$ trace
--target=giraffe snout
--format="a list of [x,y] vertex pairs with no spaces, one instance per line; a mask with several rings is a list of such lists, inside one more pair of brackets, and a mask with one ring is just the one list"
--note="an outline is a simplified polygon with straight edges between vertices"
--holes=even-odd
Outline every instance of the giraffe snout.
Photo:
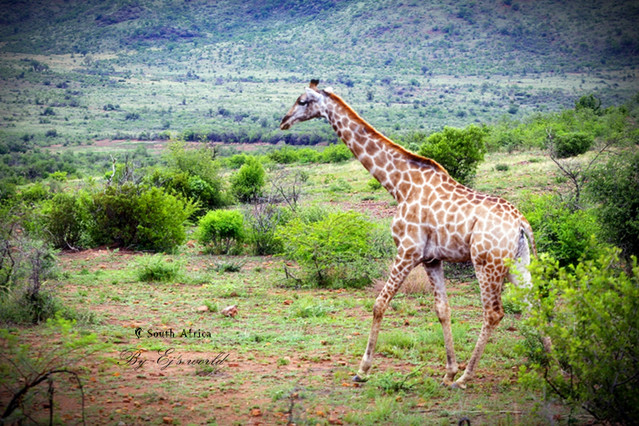
[[282,120],[280,124],[280,129],[283,130],[288,130],[291,126],[291,124],[287,122],[291,117],[290,115],[286,115]]

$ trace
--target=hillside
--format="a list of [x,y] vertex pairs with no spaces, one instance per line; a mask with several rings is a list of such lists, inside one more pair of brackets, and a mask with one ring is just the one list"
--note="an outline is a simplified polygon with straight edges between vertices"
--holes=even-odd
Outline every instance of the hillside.
[[[155,139],[163,132],[190,132],[200,137],[233,142],[282,139],[276,123],[309,78],[316,77],[334,88],[368,119],[385,133],[400,133],[417,129],[437,130],[445,125],[464,126],[473,122],[494,122],[505,116],[520,119],[539,111],[553,111],[572,106],[579,96],[594,92],[607,106],[624,102],[639,89],[636,73],[639,57],[639,7],[633,1],[592,1],[587,6],[577,1],[430,2],[410,1],[235,1],[55,1],[0,2],[0,79],[0,124],[4,135],[41,137],[48,132],[53,143],[72,143],[107,138]],[[331,140],[318,124],[295,130],[323,140]],[[42,119],[46,106],[54,113]]]

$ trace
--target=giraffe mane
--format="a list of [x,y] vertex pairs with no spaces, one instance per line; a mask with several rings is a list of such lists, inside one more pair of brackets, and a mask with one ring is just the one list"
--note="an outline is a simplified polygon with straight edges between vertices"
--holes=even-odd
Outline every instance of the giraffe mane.
[[428,166],[447,175],[449,174],[444,167],[434,160],[414,153],[408,150],[391,140],[376,129],[355,112],[343,99],[330,90],[323,90],[322,92],[339,104],[353,117],[362,125],[366,127],[384,143],[400,153],[405,157],[421,165]]

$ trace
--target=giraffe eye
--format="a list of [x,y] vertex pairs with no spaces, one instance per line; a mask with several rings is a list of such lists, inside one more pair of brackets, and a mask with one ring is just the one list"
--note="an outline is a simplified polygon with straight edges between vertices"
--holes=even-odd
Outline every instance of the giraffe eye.
[[298,103],[299,105],[303,106],[307,104],[309,102],[305,100],[299,100]]

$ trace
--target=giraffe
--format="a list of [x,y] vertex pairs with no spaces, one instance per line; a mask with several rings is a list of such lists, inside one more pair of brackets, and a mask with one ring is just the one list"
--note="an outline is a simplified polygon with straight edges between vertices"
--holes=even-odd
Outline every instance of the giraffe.
[[[398,250],[387,281],[376,299],[373,309],[373,321],[366,349],[363,355],[355,381],[367,380],[384,312],[406,277],[413,268],[422,264],[433,287],[435,310],[442,327],[446,352],[446,371],[443,384],[453,387],[464,388],[473,375],[490,335],[504,315],[501,299],[502,285],[505,278],[518,285],[530,285],[530,274],[526,268],[531,260],[527,237],[536,255],[536,249],[531,227],[521,213],[510,203],[500,198],[483,194],[458,183],[435,161],[415,154],[392,142],[364,120],[330,89],[318,90],[319,80],[313,80],[281,121],[280,128],[286,130],[296,123],[320,117],[325,118],[363,166],[370,172],[397,201],[397,210],[390,229]],[[454,382],[458,367],[454,351],[450,316],[451,312],[445,286],[442,262],[462,262],[472,260],[480,288],[483,311],[483,323],[477,342],[463,374]],[[513,259],[512,269],[506,264],[505,259]]]

